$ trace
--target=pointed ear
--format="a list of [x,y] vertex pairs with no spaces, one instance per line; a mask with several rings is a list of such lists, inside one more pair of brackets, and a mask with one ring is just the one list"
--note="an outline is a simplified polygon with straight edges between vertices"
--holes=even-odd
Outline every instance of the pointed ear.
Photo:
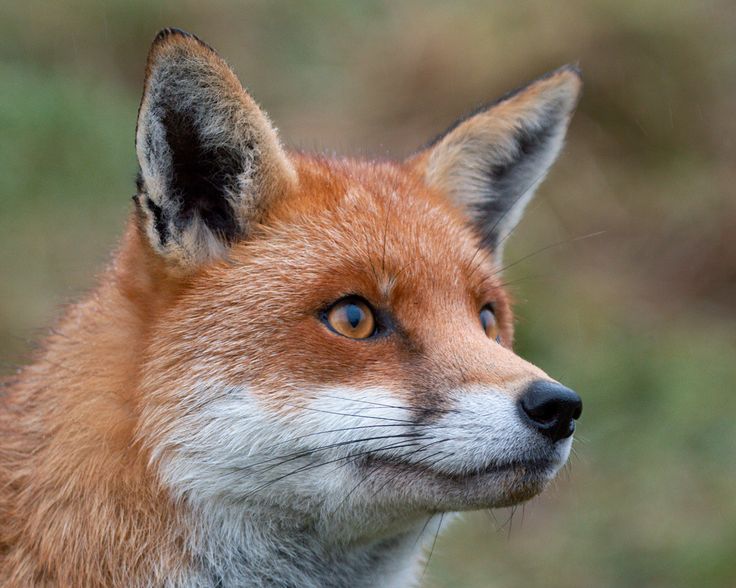
[[229,244],[246,237],[272,200],[289,188],[295,180],[295,173],[268,118],[241,86],[231,69],[211,48],[192,35],[175,29],[165,29],[158,34],[149,53],[143,95],[139,111],[136,135],[136,147],[140,170],[137,201],[140,226],[144,228],[153,247],[170,262],[184,268],[190,268],[222,255]]
[[408,162],[417,167],[427,184],[440,190],[467,212],[476,227],[484,245],[493,250],[498,258],[506,238],[518,222],[536,187],[543,179],[560,152],[569,121],[578,100],[581,88],[580,73],[576,67],[566,66],[546,75],[461,119]]

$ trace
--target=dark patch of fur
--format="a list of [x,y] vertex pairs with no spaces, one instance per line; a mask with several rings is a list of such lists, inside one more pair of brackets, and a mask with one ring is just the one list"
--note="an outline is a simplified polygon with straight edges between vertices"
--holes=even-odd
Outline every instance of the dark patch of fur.
[[171,150],[172,164],[171,176],[169,180],[170,196],[177,199],[179,205],[178,216],[175,222],[179,228],[190,223],[194,217],[198,217],[217,235],[226,241],[232,241],[239,235],[240,229],[233,210],[227,199],[227,193],[237,191],[237,175],[243,172],[243,155],[233,148],[225,146],[210,147],[203,143],[195,123],[185,114],[170,107],[165,109],[162,121],[166,131],[167,142]]
[[139,167],[137,172],[135,182],[137,190],[137,194],[143,194],[145,190],[145,185],[143,177],[142,172]]
[[531,187],[536,179],[533,173],[525,173],[525,170],[536,167],[536,160],[547,148],[555,133],[559,124],[559,117],[554,113],[550,113],[541,128],[521,128],[516,134],[514,141],[516,146],[511,157],[505,161],[493,163],[488,170],[489,195],[482,203],[476,206],[476,217],[482,243],[486,248],[495,249],[498,244],[503,221],[513,208]]
[[191,39],[195,41],[215,54],[216,52],[211,46],[203,41],[196,35],[175,27],[167,27],[159,31],[154,39],[153,46],[171,36],[179,36]]
[[146,206],[153,216],[154,220],[154,226],[160,242],[161,246],[165,246],[169,239],[169,229],[163,214],[162,208],[157,205],[148,197],[146,196],[145,201]]

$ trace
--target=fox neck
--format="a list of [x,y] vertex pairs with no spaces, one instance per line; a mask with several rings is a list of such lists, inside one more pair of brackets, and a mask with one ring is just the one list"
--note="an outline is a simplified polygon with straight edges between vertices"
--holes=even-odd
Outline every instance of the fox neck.
[[225,587],[246,585],[255,587],[276,586],[308,588],[332,588],[405,587],[414,585],[421,570],[420,561],[421,548],[427,537],[432,538],[438,529],[438,517],[423,520],[402,531],[383,536],[346,543],[337,541],[317,524],[284,516],[283,512],[278,513],[270,511],[243,513],[243,506],[220,507],[190,513],[197,518],[192,527],[198,530],[193,548],[193,561],[201,562],[201,568],[194,571],[194,584],[213,585]]
[[146,330],[145,312],[122,284],[132,285],[141,296],[146,281],[142,272],[134,278],[135,258],[145,255],[131,223],[120,250],[95,291],[83,301],[70,308],[47,339],[36,363],[22,370],[3,393],[0,430],[5,451],[0,451],[0,582],[3,586],[52,585],[123,585],[138,575],[171,577],[181,565],[182,557],[172,548],[173,542],[160,541],[169,531],[176,532],[176,511],[147,465],[147,457],[134,441],[136,417],[135,389],[138,376],[139,357]]

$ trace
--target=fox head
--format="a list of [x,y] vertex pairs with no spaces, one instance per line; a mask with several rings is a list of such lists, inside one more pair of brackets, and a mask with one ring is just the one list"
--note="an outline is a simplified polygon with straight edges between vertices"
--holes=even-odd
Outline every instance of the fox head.
[[513,352],[513,313],[501,278],[503,246],[560,150],[581,86],[579,71],[569,66],[557,70],[457,121],[443,134],[404,161],[384,162],[326,158],[285,151],[273,126],[219,55],[197,38],[172,29],[158,35],[149,56],[135,139],[140,170],[134,225],[144,254],[135,279],[147,287],[147,341],[141,352],[138,441],[147,448],[164,484],[176,497],[199,508],[267,508],[275,516],[302,517],[337,534],[376,532],[432,514],[514,504],[538,494],[566,461],[582,403],[577,395]]

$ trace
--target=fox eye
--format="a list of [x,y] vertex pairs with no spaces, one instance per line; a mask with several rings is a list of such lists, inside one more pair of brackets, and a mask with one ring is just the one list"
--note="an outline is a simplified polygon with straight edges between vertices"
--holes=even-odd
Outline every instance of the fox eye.
[[500,342],[500,337],[495,314],[491,305],[485,305],[480,312],[480,319],[481,325],[487,336],[495,341]]
[[376,333],[376,324],[373,312],[368,304],[362,299],[355,297],[348,297],[338,301],[325,312],[325,319],[331,329],[341,335],[353,339],[365,339],[370,337]]

